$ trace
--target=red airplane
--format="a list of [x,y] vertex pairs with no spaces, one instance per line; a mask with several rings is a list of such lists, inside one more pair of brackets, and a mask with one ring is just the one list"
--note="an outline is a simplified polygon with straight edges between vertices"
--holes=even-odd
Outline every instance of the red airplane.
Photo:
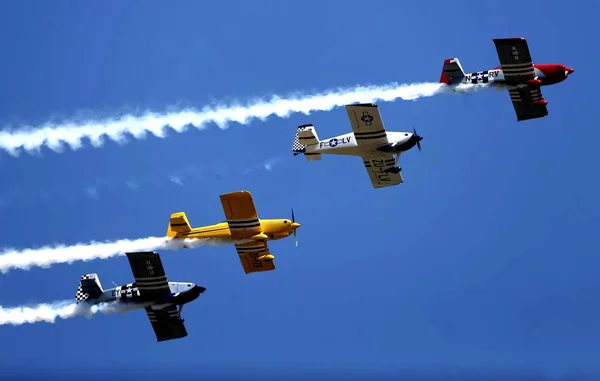
[[467,84],[488,84],[499,90],[508,90],[518,121],[544,117],[548,115],[547,106],[548,102],[543,98],[540,87],[554,84],[564,81],[575,70],[562,64],[533,64],[526,38],[504,38],[494,40],[501,66],[493,69],[469,74],[465,74],[458,58],[451,58],[444,61],[440,82],[450,85]]

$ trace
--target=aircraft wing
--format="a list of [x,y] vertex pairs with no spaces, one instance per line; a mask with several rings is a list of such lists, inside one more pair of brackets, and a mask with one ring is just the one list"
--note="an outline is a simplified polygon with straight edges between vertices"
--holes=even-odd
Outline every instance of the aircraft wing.
[[188,334],[184,324],[179,317],[179,313],[176,306],[173,305],[159,310],[155,310],[150,307],[145,308],[146,312],[156,336],[158,342],[175,339],[186,337]]
[[261,232],[261,226],[251,193],[247,191],[239,191],[220,195],[222,206],[228,223],[232,238],[237,239],[242,239],[249,238]]
[[527,40],[523,38],[506,38],[502,39],[493,39],[504,76],[507,82],[521,83],[535,78],[535,73],[532,60],[528,46]]
[[521,121],[526,120],[544,117],[548,115],[547,105],[541,104],[535,104],[532,102],[536,101],[543,100],[543,96],[539,87],[531,87],[528,88],[509,90],[509,94],[517,117],[517,121]]
[[370,104],[354,104],[345,106],[356,141],[358,146],[365,145],[381,145],[389,142],[388,141],[386,131],[377,105],[368,103]]
[[171,292],[159,253],[153,252],[135,252],[133,253],[126,253],[135,279],[135,285],[138,289],[141,298],[149,298],[158,297],[170,294]]
[[267,243],[255,242],[248,242],[250,243],[238,244],[235,245],[240,260],[246,274],[265,271],[270,271],[275,269],[274,261],[267,262],[259,261],[258,257],[269,253],[269,249]]
[[404,182],[401,173],[394,173],[384,172],[385,169],[395,166],[395,160],[394,155],[390,153],[391,154],[385,154],[374,156],[362,156],[363,163],[369,175],[369,177],[374,188],[381,188],[391,186],[398,185]]

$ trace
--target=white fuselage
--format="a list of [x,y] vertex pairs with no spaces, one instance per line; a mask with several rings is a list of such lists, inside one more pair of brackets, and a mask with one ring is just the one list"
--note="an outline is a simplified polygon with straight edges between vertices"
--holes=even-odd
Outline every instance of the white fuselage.
[[[344,155],[354,155],[359,156],[375,152],[377,152],[377,148],[381,146],[382,142],[370,144],[366,143],[357,144],[354,134],[351,132],[322,140],[318,143],[306,146],[305,151],[307,153],[318,153]],[[400,146],[408,141],[414,134],[410,132],[406,132],[386,131],[388,143],[395,143]]]

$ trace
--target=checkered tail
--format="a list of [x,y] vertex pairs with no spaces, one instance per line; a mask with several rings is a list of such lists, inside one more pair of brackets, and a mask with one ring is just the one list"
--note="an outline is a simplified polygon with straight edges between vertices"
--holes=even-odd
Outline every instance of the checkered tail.
[[303,153],[306,159],[310,161],[317,160],[321,160],[321,153],[315,151],[316,146],[320,141],[315,128],[313,124],[305,124],[297,127],[296,135],[293,143],[292,150],[295,156],[301,153]]
[[294,154],[294,156],[305,152],[306,146],[300,143],[298,134],[300,130],[300,127],[296,132],[295,138],[293,143],[292,150]]
[[98,298],[102,293],[103,291],[98,275],[94,273],[90,274],[86,274],[82,275],[79,284],[75,297],[75,299],[79,302],[85,301]]

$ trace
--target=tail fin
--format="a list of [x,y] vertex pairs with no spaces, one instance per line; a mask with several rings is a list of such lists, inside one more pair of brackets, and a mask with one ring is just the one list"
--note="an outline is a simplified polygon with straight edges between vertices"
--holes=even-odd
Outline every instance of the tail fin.
[[460,62],[458,58],[445,59],[439,83],[452,84],[461,81],[465,77],[465,73]]
[[303,152],[308,160],[321,160],[321,153],[316,153],[306,152],[306,147],[311,145],[318,144],[320,140],[319,139],[314,125],[310,124],[298,126],[297,130],[292,148],[294,155],[295,156]]
[[98,274],[94,273],[86,274],[81,277],[79,284],[78,289],[76,293],[75,298],[78,302],[98,298],[103,292],[103,290],[99,278]]
[[190,232],[192,229],[185,212],[180,212],[171,214],[166,236],[171,238],[176,237],[180,233]]

